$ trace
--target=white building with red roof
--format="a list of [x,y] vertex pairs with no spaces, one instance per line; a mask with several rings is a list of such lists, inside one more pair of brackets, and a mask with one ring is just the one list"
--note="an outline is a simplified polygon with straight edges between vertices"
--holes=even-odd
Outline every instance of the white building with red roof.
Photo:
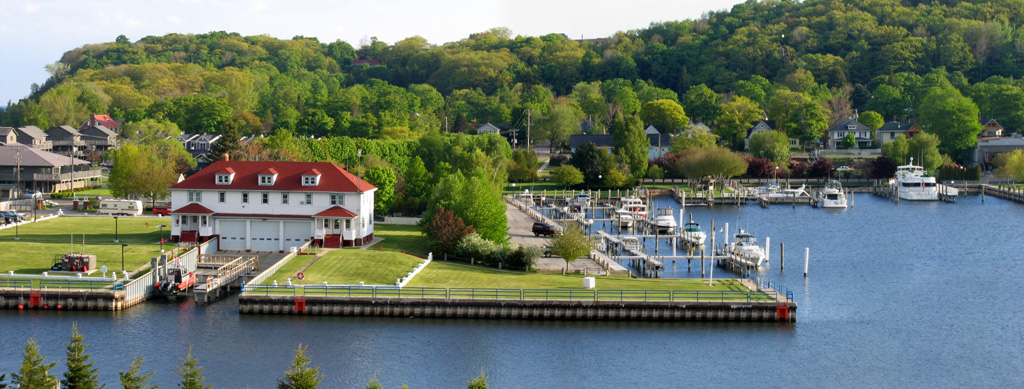
[[373,212],[375,187],[336,165],[328,162],[234,161],[220,160],[171,187],[171,240],[186,242],[200,242],[219,237],[219,250],[282,252],[310,241],[325,247],[359,246],[373,238]]

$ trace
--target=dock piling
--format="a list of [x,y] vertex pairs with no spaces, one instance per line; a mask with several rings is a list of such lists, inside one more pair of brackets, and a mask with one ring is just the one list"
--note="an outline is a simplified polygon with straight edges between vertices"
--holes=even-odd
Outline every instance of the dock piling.
[[808,273],[809,253],[809,248],[805,248],[805,262],[804,277],[806,278]]
[[780,258],[781,266],[780,271],[784,271],[785,267],[785,263],[784,259],[785,255],[785,247],[784,242],[780,242]]

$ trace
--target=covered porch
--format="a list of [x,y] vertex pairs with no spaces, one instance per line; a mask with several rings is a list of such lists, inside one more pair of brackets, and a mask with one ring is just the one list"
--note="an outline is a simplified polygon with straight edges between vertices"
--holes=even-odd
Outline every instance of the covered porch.
[[372,231],[363,231],[359,223],[358,215],[340,206],[335,206],[314,215],[314,245],[327,248],[336,248],[352,246],[360,246],[372,239]]
[[214,234],[212,219],[214,212],[201,205],[193,203],[179,209],[171,211],[170,216],[172,220],[171,233],[171,242],[200,243],[209,240]]

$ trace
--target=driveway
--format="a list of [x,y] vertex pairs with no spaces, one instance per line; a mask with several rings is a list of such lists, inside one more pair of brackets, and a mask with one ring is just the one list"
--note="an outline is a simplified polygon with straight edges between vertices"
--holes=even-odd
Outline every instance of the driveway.
[[[537,237],[531,232],[532,226],[535,221],[524,212],[513,206],[506,203],[507,208],[506,213],[508,219],[509,233],[510,240],[515,244],[544,246],[549,243],[550,239],[546,237]],[[533,268],[540,272],[556,272],[560,273],[565,267],[565,261],[559,257],[540,257]],[[569,272],[575,272],[593,274],[597,274],[604,271],[602,267],[589,258],[582,258],[570,263]]]

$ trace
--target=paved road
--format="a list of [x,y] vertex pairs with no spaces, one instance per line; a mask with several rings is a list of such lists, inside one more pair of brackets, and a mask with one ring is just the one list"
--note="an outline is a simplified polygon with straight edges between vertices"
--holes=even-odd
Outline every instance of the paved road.
[[[550,239],[546,237],[536,237],[531,231],[534,221],[525,213],[510,204],[506,204],[507,208],[506,213],[508,219],[509,231],[509,235],[512,242],[521,245],[537,245],[542,246],[548,244]],[[565,268],[565,261],[559,257],[541,257],[533,267],[542,272],[559,272]],[[603,271],[602,267],[589,258],[582,258],[575,261],[570,264],[569,272],[585,272],[595,274]]]

